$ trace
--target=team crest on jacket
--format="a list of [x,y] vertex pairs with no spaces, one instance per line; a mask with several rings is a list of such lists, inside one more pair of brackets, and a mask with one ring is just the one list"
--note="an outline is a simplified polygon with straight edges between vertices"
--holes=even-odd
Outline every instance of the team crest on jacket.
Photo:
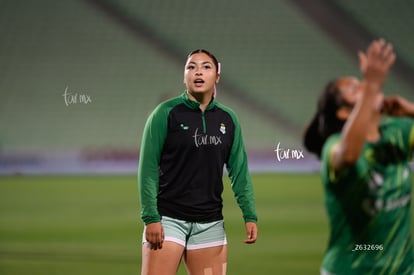
[[226,128],[224,123],[221,123],[220,125],[220,129],[219,129],[222,134],[225,134],[226,132]]

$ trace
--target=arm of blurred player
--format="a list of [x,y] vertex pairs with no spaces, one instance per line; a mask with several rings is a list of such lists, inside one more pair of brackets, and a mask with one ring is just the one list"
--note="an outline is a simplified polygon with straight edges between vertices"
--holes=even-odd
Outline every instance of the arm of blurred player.
[[340,142],[335,147],[332,152],[332,161],[333,167],[336,171],[340,171],[349,165],[356,163],[359,158],[361,151],[366,140],[368,125],[379,110],[377,104],[378,95],[381,94],[381,88],[396,57],[393,51],[392,45],[381,39],[372,42],[365,53],[359,52],[360,68],[365,80],[364,89],[361,100],[356,104],[348,118],[342,130]]
[[402,97],[398,95],[394,96],[391,96],[384,98],[383,107],[382,109],[383,113],[387,114],[391,116],[407,116],[413,118],[414,118],[414,103],[413,103]]

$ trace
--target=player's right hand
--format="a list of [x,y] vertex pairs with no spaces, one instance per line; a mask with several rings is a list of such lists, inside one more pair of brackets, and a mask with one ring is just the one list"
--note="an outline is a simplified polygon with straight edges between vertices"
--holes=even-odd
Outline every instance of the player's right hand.
[[145,237],[150,246],[150,249],[155,249],[153,250],[161,249],[163,244],[164,238],[164,231],[161,222],[157,222],[155,223],[151,223],[146,225],[145,233]]

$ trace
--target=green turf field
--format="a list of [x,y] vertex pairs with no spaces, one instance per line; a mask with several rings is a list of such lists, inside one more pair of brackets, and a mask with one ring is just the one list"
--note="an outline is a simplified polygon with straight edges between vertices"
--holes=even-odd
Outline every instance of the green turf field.
[[[14,177],[0,177],[0,275],[17,274],[45,275],[54,274],[140,274],[140,245],[142,230],[142,224],[139,217],[136,177],[132,176],[29,176],[18,176]],[[325,215],[322,190],[318,175],[259,174],[253,175],[259,218],[259,241],[253,245],[244,244],[245,233],[240,211],[235,203],[227,178],[225,182],[224,205],[225,224],[229,242],[228,265],[228,275],[257,274],[318,274],[320,264],[327,239],[327,221]],[[186,274],[182,266],[178,274]]]

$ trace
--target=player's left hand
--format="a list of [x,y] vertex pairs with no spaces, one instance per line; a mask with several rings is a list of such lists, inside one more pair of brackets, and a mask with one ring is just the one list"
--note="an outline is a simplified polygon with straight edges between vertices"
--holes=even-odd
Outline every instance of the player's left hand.
[[392,96],[384,98],[382,109],[382,112],[389,115],[394,116],[414,116],[414,104],[410,102],[402,97],[397,95],[398,96]]
[[244,240],[244,243],[248,244],[252,244],[255,243],[258,235],[258,231],[257,224],[253,222],[248,222],[244,225],[246,226],[246,231],[247,239]]

